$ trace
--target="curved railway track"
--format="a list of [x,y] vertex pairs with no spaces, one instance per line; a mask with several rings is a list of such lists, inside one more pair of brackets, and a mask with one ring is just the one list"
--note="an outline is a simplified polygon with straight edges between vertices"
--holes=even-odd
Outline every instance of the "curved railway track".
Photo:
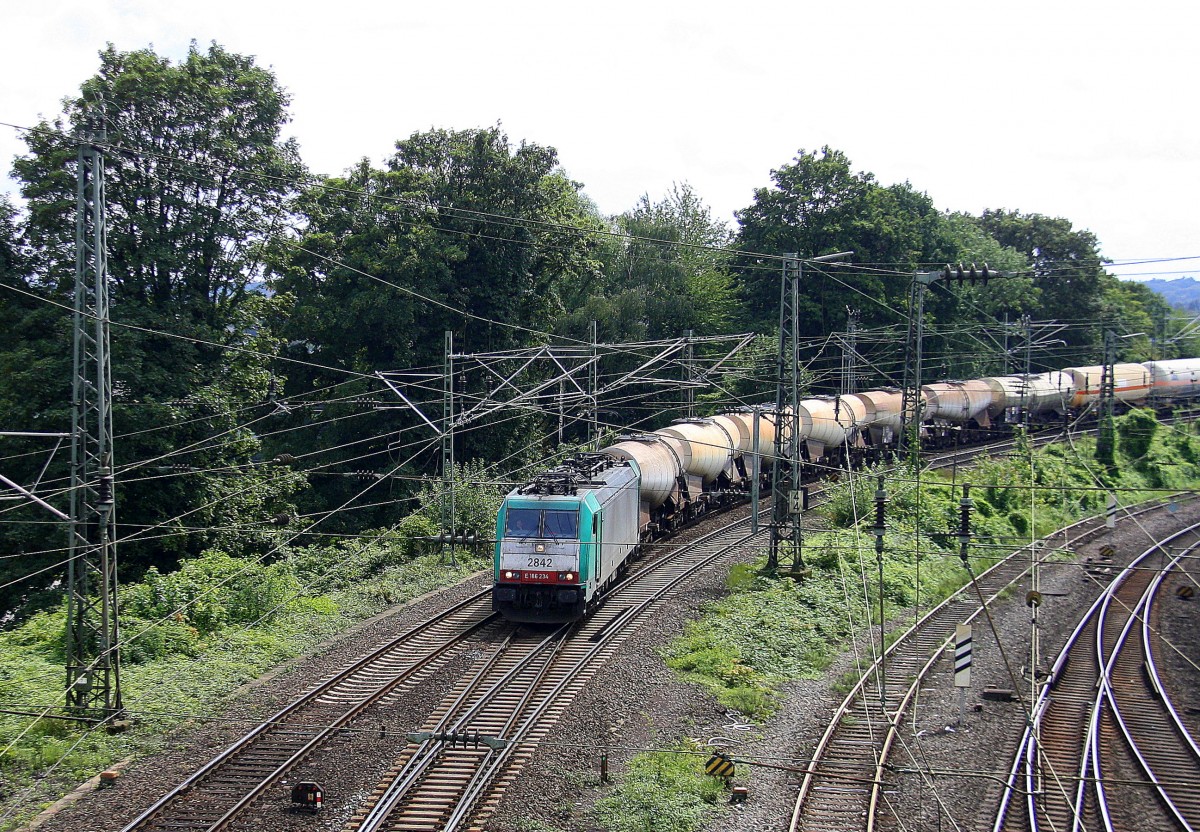
[[[1157,620],[1155,603],[1165,577],[1187,556],[1200,548],[1200,524],[1183,530],[1150,548],[1118,574],[1082,618],[1053,665],[1021,741],[993,827],[994,832],[1019,829],[1048,830],[1117,829],[1113,805],[1135,806],[1142,823],[1163,829],[1200,829],[1200,797],[1194,787],[1200,776],[1200,749],[1181,721],[1158,674],[1154,654],[1164,646],[1153,623]],[[1139,782],[1110,775],[1123,754],[1135,761]],[[1184,553],[1170,557],[1167,545],[1186,546]]]
[[[653,588],[662,575],[672,585],[739,548],[759,543],[765,532],[754,538],[745,532],[745,518],[712,532],[673,556],[643,561],[637,572],[611,592],[603,608],[570,632],[558,632],[553,650],[539,639],[536,645],[490,613],[489,591],[484,591],[407,632],[319,684],[215,757],[124,827],[122,832],[215,832],[229,827],[238,816],[339,730],[370,713],[370,708],[420,681],[441,666],[480,630],[507,643],[481,671],[479,682],[459,681],[461,703],[442,703],[426,725],[431,733],[475,731],[516,741],[499,751],[450,748],[442,744],[406,749],[392,769],[400,781],[408,781],[396,799],[387,796],[389,787],[382,784],[353,820],[356,828],[383,828],[387,812],[373,808],[390,802],[407,816],[437,817],[442,825],[394,826],[398,828],[463,829],[471,817],[485,817],[494,807],[505,786],[581,686],[594,673],[597,660],[612,653],[639,620],[670,587]],[[1004,442],[942,453],[940,465],[962,464],[975,455],[1004,449]],[[466,785],[449,786],[445,770],[473,771]],[[535,679],[524,685],[530,692],[513,698],[518,679]],[[472,701],[500,703],[494,708],[472,710]],[[416,809],[420,800],[431,800],[430,807]],[[422,791],[435,797],[417,798]]]
[[[956,624],[971,622],[1001,593],[1028,573],[1031,552],[1028,546],[1011,553],[933,609],[896,640],[863,674],[837,709],[816,748],[798,794],[789,830],[879,830],[887,800],[888,772],[893,752],[906,743],[900,729],[925,677],[951,643]],[[1079,543],[1105,531],[1103,518],[1092,518],[1080,521],[1055,534],[1078,532],[1071,543]],[[1138,510],[1134,515],[1163,508],[1157,505]]]
[[503,747],[493,748],[468,740],[466,748],[429,738],[410,743],[392,771],[347,828],[363,832],[378,830],[439,830],[481,829],[508,785],[586,683],[665,596],[697,572],[745,548],[766,542],[766,533],[747,534],[743,518],[709,534],[673,555],[651,563],[611,592],[603,608],[587,620],[559,628],[543,638],[522,637],[500,646],[441,704],[419,734],[482,734],[503,739]]

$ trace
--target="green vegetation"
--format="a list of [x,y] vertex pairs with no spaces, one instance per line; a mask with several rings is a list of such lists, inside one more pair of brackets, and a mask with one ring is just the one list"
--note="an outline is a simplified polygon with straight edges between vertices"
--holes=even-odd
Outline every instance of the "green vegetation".
[[[882,185],[838,150],[801,151],[774,171],[730,227],[686,183],[615,216],[602,216],[547,143],[510,139],[501,127],[433,128],[380,148],[353,149],[341,174],[311,175],[285,131],[291,101],[274,72],[215,43],[172,61],[150,49],[100,51],[95,73],[64,99],[62,113],[24,133],[27,151],[12,165],[22,204],[0,198],[0,425],[12,432],[63,433],[71,427],[77,133],[103,120],[113,152],[106,154],[115,474],[127,705],[152,729],[209,706],[238,684],[366,617],[479,565],[469,557],[456,572],[422,557],[420,539],[437,531],[444,497],[427,477],[440,463],[438,440],[423,415],[438,413],[446,330],[459,354],[590,342],[593,320],[601,343],[676,337],[692,329],[696,356],[720,349],[704,337],[746,331],[758,336],[714,373],[696,399],[702,412],[771,398],[781,252],[810,256],[851,249],[865,268],[801,282],[802,363],[811,367],[856,306],[862,329],[886,335],[860,341],[865,367],[890,366],[912,271],[955,260],[979,261],[1023,276],[929,294],[926,354],[946,377],[999,373],[1011,357],[978,346],[977,333],[1009,316],[1070,321],[1037,369],[1098,361],[1103,329],[1157,334],[1163,358],[1200,354],[1200,336],[1189,334],[1156,294],[1106,273],[1098,239],[1065,219],[993,209],[977,217],[944,212],[912,184]],[[859,478],[827,510],[835,528],[806,542],[815,575],[802,585],[737,571],[717,630],[689,632],[667,655],[674,668],[711,686],[728,706],[753,714],[769,713],[784,680],[819,672],[833,648],[869,620],[877,590],[870,536],[860,524],[873,484]],[[38,710],[62,696],[64,532],[40,504],[12,502],[0,524],[1,695],[10,710]],[[509,478],[587,437],[586,402],[557,410],[552,382],[521,407],[465,420],[457,430],[456,528],[489,537],[499,477]],[[962,581],[951,552],[955,497],[932,475],[920,493],[901,477],[891,479],[892,523],[882,587],[889,611],[934,600]],[[980,467],[977,558],[1101,504],[1073,451],[1042,453],[1034,481],[1063,495],[1028,507],[1021,462],[999,460]],[[36,791],[41,797],[152,740],[144,728],[119,737],[80,734],[72,723],[5,715],[0,716],[0,792],[17,795],[49,766]],[[1107,484],[1157,489],[1193,482],[1198,454],[1192,438],[1132,414],[1116,427],[1124,468],[1096,473]],[[31,486],[60,512],[68,508],[69,456],[34,436],[0,436],[6,478]],[[600,404],[603,422],[618,429],[658,427],[679,415],[679,393],[640,383]],[[458,364],[459,416],[504,385],[516,365],[469,373]],[[637,371],[654,348],[605,354],[595,370],[601,383]],[[1149,358],[1145,335],[1119,340],[1119,361]],[[376,374],[395,370],[414,412]],[[896,382],[882,375],[858,380],[866,387]],[[814,368],[804,386],[828,383]],[[905,549],[920,531],[922,552]]]
[[[158,748],[165,730],[214,712],[239,687],[275,667],[325,643],[359,621],[439,587],[458,582],[490,563],[490,551],[457,551],[457,567],[442,562],[440,553],[421,553],[427,547],[420,538],[436,532],[439,507],[435,488],[426,486],[422,508],[396,527],[319,545],[282,549],[270,563],[211,549],[168,574],[151,567],[141,581],[121,587],[124,701],[135,724],[131,732],[120,734],[82,730],[73,721],[0,714],[0,783],[11,798],[18,798],[25,811],[10,820],[18,822],[53,798],[122,758]],[[41,611],[0,637],[0,700],[13,710],[60,715],[64,610]],[[493,518],[499,501],[499,487],[476,485],[466,497],[465,483],[483,474],[478,465],[459,468],[459,482],[468,511]]]
[[[817,677],[854,634],[878,621],[879,575],[871,530],[876,475],[866,472],[836,486],[829,500],[818,510],[835,528],[805,537],[804,557],[812,573],[802,581],[762,574],[763,560],[731,569],[727,597],[709,606],[664,653],[667,664],[689,680],[705,686],[725,706],[755,718],[767,717],[776,706],[782,685],[791,680]],[[1196,488],[1200,483],[1200,439],[1188,428],[1160,427],[1151,412],[1135,410],[1117,420],[1122,466],[1117,480],[1093,462],[1094,441],[1051,446],[1034,453],[1032,477],[1028,448],[1021,443],[1011,456],[979,460],[964,478],[971,480],[975,509],[969,558],[976,573],[1035,536],[1042,536],[1104,506],[1107,488],[1119,489],[1124,506],[1162,495],[1157,489]],[[957,531],[961,490],[943,473],[925,473],[919,491],[909,471],[886,476],[888,530],[883,567],[884,614],[889,620],[907,609],[932,605],[958,589],[968,579],[958,556]],[[919,555],[912,546],[919,532]]]
[[600,824],[610,832],[691,832],[702,827],[719,809],[718,804],[725,792],[725,782],[705,774],[703,766],[707,756],[706,750],[692,743],[684,743],[676,748],[677,754],[666,750],[635,755],[614,791],[597,801],[595,811]]

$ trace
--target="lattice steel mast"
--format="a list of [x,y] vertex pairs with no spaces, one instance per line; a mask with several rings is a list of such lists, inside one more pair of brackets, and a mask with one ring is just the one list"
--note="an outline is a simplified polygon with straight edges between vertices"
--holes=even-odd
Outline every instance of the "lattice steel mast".
[[112,443],[112,388],[109,343],[109,292],[107,267],[103,143],[107,137],[102,125],[96,134],[89,123],[79,141],[77,159],[76,261],[75,273],[72,422],[67,630],[66,639],[66,704],[79,709],[102,709],[110,716],[122,710],[117,605],[116,521]]
[[[766,570],[772,571],[778,568],[780,547],[790,549],[792,554],[792,572],[799,575],[806,571],[802,555],[801,513],[803,498],[801,488],[801,454],[799,446],[799,414],[798,410],[800,379],[799,356],[799,286],[802,275],[802,262],[796,253],[784,254],[781,283],[779,336],[777,358],[775,419],[776,427],[772,465],[772,514],[770,543]],[[850,256],[854,252],[841,252],[807,259],[807,262],[823,262]]]

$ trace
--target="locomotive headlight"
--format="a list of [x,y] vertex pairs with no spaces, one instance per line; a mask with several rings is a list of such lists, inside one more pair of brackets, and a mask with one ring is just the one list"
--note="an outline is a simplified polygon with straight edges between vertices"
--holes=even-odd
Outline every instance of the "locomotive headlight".
[[514,579],[514,573],[511,571],[505,571],[503,574],[504,579],[509,580]]
[[537,543],[539,544],[535,544],[534,550],[538,553],[544,553],[546,549],[545,544],[541,543]]

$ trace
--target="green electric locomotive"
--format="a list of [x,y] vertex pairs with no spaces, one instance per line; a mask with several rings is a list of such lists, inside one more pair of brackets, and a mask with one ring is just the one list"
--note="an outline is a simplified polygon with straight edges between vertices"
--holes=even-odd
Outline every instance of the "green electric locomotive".
[[498,514],[494,567],[493,608],[512,621],[558,623],[577,619],[585,615],[604,591],[623,573],[628,562],[637,553],[640,531],[639,505],[640,473],[637,463],[603,454],[585,454],[542,474],[529,483],[513,490],[506,498]]

